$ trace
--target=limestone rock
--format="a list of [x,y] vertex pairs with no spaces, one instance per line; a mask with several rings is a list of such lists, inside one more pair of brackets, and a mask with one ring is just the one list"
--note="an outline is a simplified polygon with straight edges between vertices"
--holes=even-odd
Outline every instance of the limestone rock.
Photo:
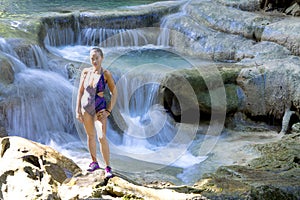
[[264,41],[272,41],[276,43],[286,47],[288,49],[295,55],[300,55],[300,19],[296,17],[292,18],[285,18],[279,21],[272,23],[271,23],[264,28],[261,39]]
[[[214,111],[220,113],[229,113],[237,110],[243,106],[243,91],[234,83],[242,67],[241,65],[229,64],[211,65],[207,64],[207,65],[190,69],[178,70],[166,75],[162,82],[163,86],[160,91],[162,96],[163,105],[172,112],[173,115],[178,116],[190,115],[185,113],[195,112],[189,116],[195,116],[195,114],[199,114],[200,111],[209,114]],[[193,119],[186,119],[191,121]]]
[[261,151],[262,156],[251,161],[246,166],[236,165],[220,167],[215,173],[205,174],[201,180],[194,185],[194,187],[204,191],[201,194],[211,199],[300,199],[300,185],[299,180],[300,176],[299,153],[300,144],[299,139],[299,133],[293,133],[295,134],[286,135],[279,141],[271,143],[254,145],[260,153]]
[[[157,188],[152,188],[133,184],[125,180],[118,177],[114,177],[108,181],[108,184],[104,187],[100,189],[102,194],[103,193],[109,194],[112,196],[132,198],[141,199],[151,199],[155,200],[166,199],[175,199],[179,200],[184,199],[196,199],[203,200],[208,199],[198,194],[192,194],[194,193],[187,194],[183,192],[176,192],[173,187],[172,189],[164,188],[159,189]],[[180,190],[179,186],[177,189]]]
[[[252,12],[242,11],[238,9],[221,5],[215,2],[207,1],[192,1],[187,7],[187,12],[191,15],[193,19],[198,21],[216,30],[220,30],[227,33],[244,35],[244,37],[253,39],[260,40],[261,34],[263,30],[265,25],[269,24],[271,19],[270,17],[258,14]],[[235,16],[239,16],[238,18]]]
[[[194,198],[206,200],[206,198],[200,195],[198,190],[191,187],[181,186],[174,186],[170,184],[158,184],[150,186],[143,186],[131,180],[118,172],[114,172],[115,177],[108,180],[104,178],[104,169],[99,169],[92,173],[82,173],[82,170],[70,159],[64,156],[50,147],[22,138],[14,136],[5,137],[0,140],[0,183],[0,199],[23,199],[25,200],[38,199],[42,200],[47,199],[84,199],[98,197],[106,199],[123,198],[133,197],[137,198],[154,199],[190,199]],[[160,189],[155,186],[161,185]]]
[[1,183],[3,183],[0,188],[0,199],[60,199],[56,188],[67,178],[81,172],[81,169],[72,161],[53,149],[44,145],[22,138],[14,136],[5,137],[0,140],[0,175]]
[[258,66],[242,69],[240,74],[237,79],[237,83],[242,89],[245,94],[245,107],[243,111],[253,116],[272,116],[278,119],[282,118],[285,112],[285,110],[291,106],[299,112],[300,88],[298,83],[300,79],[299,75],[300,65],[299,57],[290,57],[285,59],[267,61]]
[[260,6],[261,2],[260,0],[219,0],[217,1],[227,6],[233,7],[239,9],[246,11],[255,11],[260,10]]

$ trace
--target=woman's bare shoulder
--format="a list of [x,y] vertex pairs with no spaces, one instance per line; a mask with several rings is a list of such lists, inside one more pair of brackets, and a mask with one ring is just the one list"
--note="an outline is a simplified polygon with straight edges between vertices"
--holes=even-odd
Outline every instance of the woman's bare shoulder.
[[87,67],[82,69],[82,74],[85,74],[93,68],[91,67]]
[[112,80],[112,75],[110,71],[106,69],[105,69],[103,73],[104,73],[105,80],[107,81]]
[[103,73],[107,74],[111,74],[111,73],[108,69],[104,69]]

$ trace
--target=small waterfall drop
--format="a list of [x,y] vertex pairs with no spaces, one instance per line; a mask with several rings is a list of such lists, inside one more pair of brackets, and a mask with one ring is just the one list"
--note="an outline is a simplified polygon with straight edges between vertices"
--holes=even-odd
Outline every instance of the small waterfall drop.
[[76,45],[84,45],[95,46],[99,45],[103,47],[113,47],[117,46],[121,47],[126,46],[139,46],[148,44],[147,39],[142,30],[136,29],[102,28],[100,23],[98,26],[100,27],[86,28],[82,28],[80,25],[80,17],[74,17],[74,22],[66,25],[61,25],[60,21],[55,21],[50,24],[45,24],[45,28],[47,33],[43,43],[47,46],[52,46],[59,47],[57,46]]
[[20,58],[20,60],[22,60],[24,64],[30,68],[44,69],[49,70],[48,61],[48,60],[45,53],[41,48],[40,46],[36,45],[30,45],[30,46],[25,53],[25,51],[20,52],[19,56]]
[[75,40],[76,36],[74,30],[72,26],[60,27],[59,23],[54,23],[51,28],[50,26],[46,24],[45,27],[47,34],[45,38],[44,39],[44,44],[47,46],[60,46],[71,45],[75,44],[76,41]]
[[[1,38],[0,39],[0,51],[1,51],[16,62],[21,62],[28,67],[33,68],[44,69],[49,70],[48,61],[46,54],[39,45],[29,45],[28,48],[22,49],[19,50],[18,55],[15,51],[11,46],[11,45],[7,43],[5,39]],[[17,64],[13,66],[19,66],[21,65]]]
[[[114,151],[121,155],[127,156],[132,158],[158,164],[168,165],[173,164],[176,166],[177,159],[179,164],[185,163],[185,166],[192,165],[201,161],[205,158],[198,158],[186,152],[189,144],[193,138],[189,136],[191,131],[183,131],[178,129],[174,120],[169,115],[160,103],[159,91],[161,80],[164,76],[165,72],[172,70],[168,67],[163,66],[157,63],[150,63],[133,69],[122,76],[117,82],[118,94],[118,98],[122,100],[117,102],[116,108],[118,109],[126,122],[128,127],[124,132],[121,144]],[[190,159],[189,165],[184,160],[179,159],[183,154]],[[186,137],[183,140],[177,139],[181,137]]]
[[14,73],[19,73],[21,71],[26,69],[27,68],[25,64],[20,61],[20,60],[15,57],[11,55],[6,53],[2,53],[9,61],[10,62],[12,67],[13,67]]

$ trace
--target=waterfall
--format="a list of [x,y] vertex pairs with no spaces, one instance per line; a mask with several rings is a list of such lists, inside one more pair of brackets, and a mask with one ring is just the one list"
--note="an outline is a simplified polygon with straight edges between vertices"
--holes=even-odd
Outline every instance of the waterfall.
[[137,149],[143,149],[143,151],[147,151],[147,149],[153,150],[159,147],[167,144],[173,139],[176,129],[174,126],[174,121],[169,117],[164,108],[160,105],[158,92],[161,80],[165,71],[159,64],[154,64],[152,63],[135,68],[124,74],[117,80],[118,96],[119,100],[116,105],[116,109],[119,110],[127,124],[128,128],[123,135],[123,140],[122,145],[125,149],[128,148],[129,152],[134,151]]
[[92,28],[88,28],[81,30],[79,39],[78,44],[94,46],[96,46],[100,43],[102,47],[106,47],[121,46],[121,47],[128,46],[137,46],[140,44],[147,44],[148,42],[146,38],[141,31],[137,30],[115,29],[108,29],[102,28],[98,29]]
[[68,138],[68,134],[61,133],[74,133],[76,132],[73,120],[71,103],[73,87],[69,81],[60,74],[49,70],[48,61],[45,53],[38,45],[31,45],[27,48],[21,49],[17,54],[9,44],[4,39],[0,39],[0,49],[2,57],[7,60],[14,70],[14,82],[10,85],[0,92],[2,97],[5,99],[2,103],[5,105],[4,109],[6,122],[8,135],[15,135],[19,136],[43,143],[48,143],[51,139],[56,140],[63,140]]
[[[151,33],[138,28],[124,26],[120,26],[120,22],[115,22],[115,24],[108,19],[104,19],[90,16],[91,17],[87,17],[83,15],[69,16],[64,19],[59,18],[44,22],[45,26],[46,33],[47,33],[44,39],[45,46],[53,46],[80,45],[84,45],[95,46],[99,45],[103,47],[113,47],[136,46],[140,46],[149,44],[149,40],[148,40],[146,35],[150,34],[149,38],[153,37],[153,32]],[[127,23],[130,25],[130,20],[132,20],[132,24],[137,23],[135,17],[128,19]],[[94,25],[87,26],[84,20],[90,21]],[[92,22],[94,20],[96,22]],[[154,41],[153,43],[158,41]]]
[[[103,47],[112,47],[117,46],[121,47],[128,46],[139,46],[143,45],[148,44],[148,40],[142,31],[138,29],[121,29],[99,28],[87,28],[80,30],[78,35],[76,35],[72,28],[68,27],[64,29],[58,29],[54,27],[54,28],[47,29],[47,35],[45,38],[44,42],[46,46],[59,46],[72,45],[76,44],[81,45],[96,46],[100,44]],[[75,37],[77,39],[75,42]]]
[[7,108],[8,129],[9,135],[16,135],[36,141],[44,143],[49,142],[52,137],[57,137],[52,134],[69,133],[75,132],[73,122],[71,102],[73,86],[64,78],[60,75],[54,72],[45,71],[34,69],[26,69],[15,75],[14,88],[15,86],[15,94],[10,96],[10,104]]
[[75,40],[76,36],[74,30],[72,26],[60,27],[61,26],[57,23],[53,23],[55,24],[51,27],[50,28],[48,24],[45,25],[45,28],[47,32],[46,36],[44,39],[44,44],[47,46],[60,46],[71,45],[75,44],[76,41]]
[[[7,43],[5,39],[1,38],[0,39],[0,51],[7,54],[8,55],[15,60],[16,59],[23,63],[27,66],[31,68],[48,69],[50,69],[49,68],[48,64],[47,66],[48,60],[45,53],[40,46],[36,45],[30,45],[26,48],[20,48],[17,54],[13,48],[12,48],[10,44]],[[18,65],[17,65],[15,66],[20,66]]]
[[[170,71],[170,67],[166,69],[161,60],[165,59],[165,65],[170,66],[183,67],[183,63],[161,51],[154,56],[150,55],[142,56],[143,51],[157,51],[161,46],[170,47],[170,34],[166,24],[171,23],[166,20],[160,28],[150,26],[157,23],[161,16],[151,12],[150,16],[114,17],[103,18],[82,14],[70,15],[68,14],[43,20],[46,33],[44,43],[50,53],[66,58],[62,52],[75,57],[77,62],[84,62],[87,57],[90,46],[102,46],[106,57],[121,58],[121,66],[109,69],[113,75],[117,75],[116,83],[118,90],[118,98],[116,106],[128,127],[123,134],[113,130],[113,124],[108,123],[109,128],[107,136],[110,141],[112,153],[132,158],[141,162],[156,163],[155,168],[170,165],[184,168],[201,162],[204,158],[192,155],[188,148],[190,142],[194,139],[193,134],[198,127],[189,127],[185,130],[172,119],[161,104],[159,89],[166,70]],[[61,151],[75,152],[75,159],[90,159],[87,151],[83,151],[86,145],[80,147],[79,142],[84,142],[78,138],[74,143],[74,133],[80,133],[75,127],[72,103],[75,99],[72,93],[76,88],[63,75],[63,71],[53,70],[56,60],[48,60],[46,52],[40,46],[30,44],[17,53],[0,37],[0,52],[7,57],[14,69],[15,79],[5,97],[5,119],[8,135],[15,135],[53,146],[59,146]],[[114,163],[121,157],[112,157],[112,162],[116,168],[127,170],[128,165],[118,166]],[[142,54],[132,54],[127,57],[123,51],[132,50]],[[128,71],[122,67],[128,63]],[[147,59],[149,64],[144,64]],[[126,59],[122,60],[123,54]],[[82,124],[78,123],[81,129]],[[156,38],[161,33],[159,39]],[[183,159],[179,159],[183,154]],[[81,132],[86,136],[85,132]]]

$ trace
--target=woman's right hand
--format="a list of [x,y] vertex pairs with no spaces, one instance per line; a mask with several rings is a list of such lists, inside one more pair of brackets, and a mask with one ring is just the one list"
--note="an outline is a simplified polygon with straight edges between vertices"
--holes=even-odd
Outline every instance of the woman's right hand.
[[77,112],[76,114],[76,118],[79,122],[83,123],[83,117],[82,112]]

